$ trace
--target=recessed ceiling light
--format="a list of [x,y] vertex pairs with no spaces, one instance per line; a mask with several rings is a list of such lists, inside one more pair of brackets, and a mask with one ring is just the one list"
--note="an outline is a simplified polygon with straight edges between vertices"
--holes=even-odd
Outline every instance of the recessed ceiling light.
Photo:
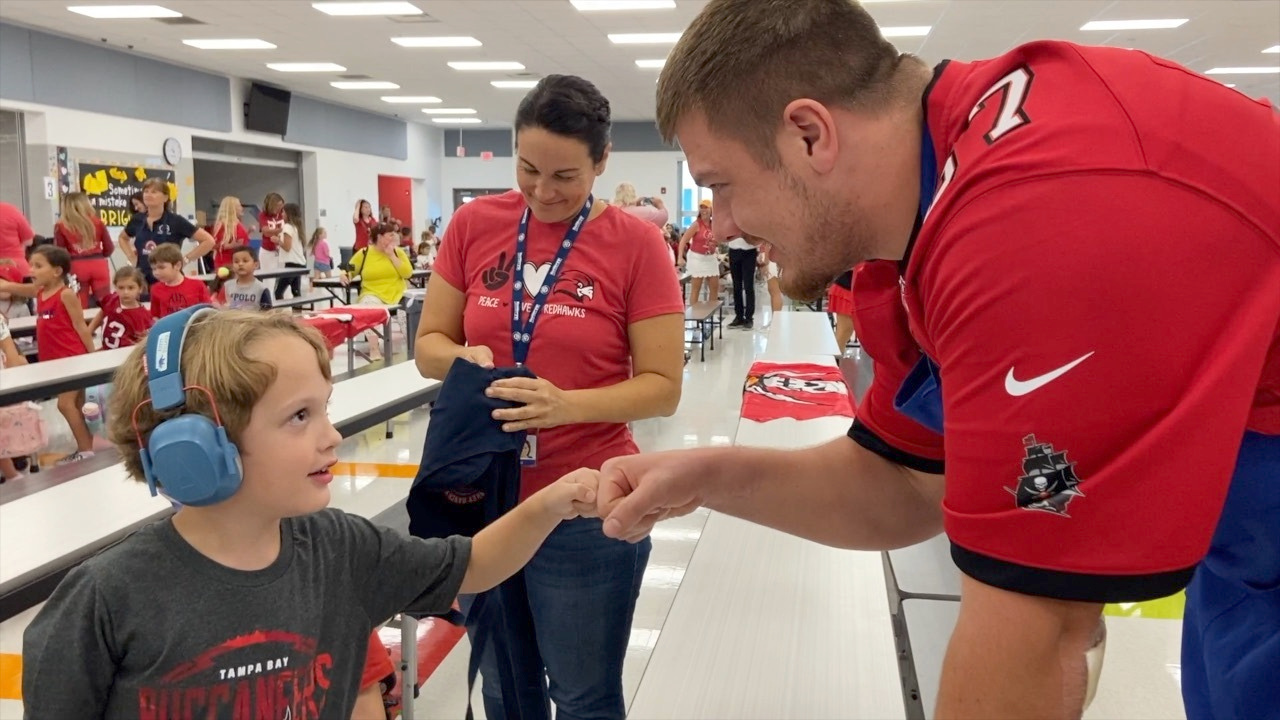
[[1261,52],[1265,53],[1280,53],[1280,45],[1276,45],[1265,49]]
[[1232,88],[1236,87],[1236,83],[1224,83],[1224,87]]
[[673,9],[677,6],[674,0],[571,0],[571,4],[581,12],[626,10],[650,10]]
[[444,117],[442,118],[432,118],[432,121],[439,124],[478,124],[482,122],[482,120],[478,118],[464,117]]
[[665,65],[666,59],[641,59],[635,61],[637,67],[645,69],[660,69]]
[[880,31],[883,37],[888,38],[915,37],[920,37],[927,36],[931,30],[931,26],[894,26],[890,27],[881,27]]
[[491,71],[524,70],[525,66],[519,62],[507,61],[453,61],[446,64],[455,70],[466,71]]
[[183,44],[200,49],[213,50],[242,50],[275,49],[276,45],[260,39],[241,38],[243,39],[192,39],[182,40]]
[[477,47],[482,46],[481,42],[473,37],[465,36],[446,36],[442,37],[391,37],[392,42],[404,47],[415,48],[442,48],[465,47]]
[[100,5],[96,6],[72,6],[66,7],[69,11],[97,19],[138,19],[171,18],[182,17],[181,13],[156,5]]
[[399,89],[400,86],[396,83],[384,81],[337,81],[329,83],[332,87],[345,90],[384,90]]
[[496,88],[503,89],[531,89],[535,87],[539,81],[537,80],[497,80],[491,81],[491,85]]
[[470,108],[422,108],[421,112],[434,115],[471,115],[476,114],[477,110]]
[[424,12],[409,2],[318,2],[311,5],[315,9],[332,16],[382,16],[405,15],[420,15]]
[[1208,75],[1225,74],[1280,74],[1280,66],[1253,66],[1249,67],[1220,67],[1209,69],[1204,73]]
[[1179,27],[1189,21],[1182,17],[1182,19],[1149,19],[1127,20],[1101,20],[1088,22],[1079,29],[1082,31],[1111,31],[1157,29],[1171,29]]
[[609,34],[607,39],[616,44],[673,44],[679,40],[683,33],[624,33],[622,34]]
[[293,63],[268,63],[267,68],[281,72],[346,72],[346,67],[334,63],[320,62],[297,62]]
[[432,96],[384,96],[379,99],[385,102],[395,104],[426,104],[443,102],[440,98]]

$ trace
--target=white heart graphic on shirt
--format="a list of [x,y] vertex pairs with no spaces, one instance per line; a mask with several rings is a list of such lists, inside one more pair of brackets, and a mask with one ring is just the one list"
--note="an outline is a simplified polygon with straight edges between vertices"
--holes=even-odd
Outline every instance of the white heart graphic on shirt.
[[528,297],[532,298],[536,297],[536,293],[541,289],[551,268],[550,262],[537,266],[530,262],[526,262],[522,272],[522,277],[525,291]]

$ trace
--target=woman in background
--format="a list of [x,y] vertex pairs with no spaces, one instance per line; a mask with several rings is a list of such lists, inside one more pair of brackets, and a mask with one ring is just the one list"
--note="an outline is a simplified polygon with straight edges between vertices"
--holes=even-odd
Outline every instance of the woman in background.
[[20,276],[24,278],[29,275],[29,267],[26,250],[32,243],[35,235],[24,215],[16,206],[6,202],[0,202],[0,263],[6,263],[16,267]]
[[352,248],[353,253],[358,252],[369,244],[371,231],[379,222],[373,213],[371,203],[365,199],[361,199],[357,201],[353,219],[355,231],[355,241]]
[[652,197],[641,198],[637,196],[637,191],[631,183],[624,182],[617,186],[612,204],[620,208],[625,212],[661,228],[667,223],[669,216],[664,204],[660,198]]
[[240,220],[244,208],[237,197],[227,196],[221,201],[211,233],[215,241],[214,268],[229,267],[232,261],[232,248],[249,245],[249,235]]
[[708,286],[708,300],[714,301],[718,298],[719,284],[719,263],[716,253],[717,246],[712,229],[712,202],[704,198],[699,204],[699,212],[696,220],[685,232],[681,239],[677,257],[681,266],[685,267],[692,279],[691,284],[690,305],[699,302],[701,290],[704,280]]
[[176,244],[180,249],[184,240],[191,239],[197,243],[197,247],[183,258],[184,263],[189,263],[209,253],[215,245],[214,237],[206,231],[195,227],[190,221],[170,209],[169,204],[168,184],[160,178],[150,178],[144,182],[142,194],[145,211],[134,215],[118,238],[118,244],[129,262],[143,272],[149,286],[154,286],[157,282],[151,270],[149,256],[158,245],[168,243]]
[[90,204],[87,195],[81,192],[72,192],[63,196],[61,207],[61,218],[54,227],[54,244],[66,250],[71,257],[71,274],[75,276],[79,289],[78,294],[82,307],[86,307],[91,293],[100,307],[104,299],[111,291],[111,273],[108,259],[114,251],[115,246],[106,227]]
[[[399,245],[401,237],[398,226],[380,222],[373,231],[371,244],[351,257],[350,266],[354,272],[354,276],[345,271],[339,276],[344,286],[357,276],[360,280],[360,292],[356,304],[395,305],[400,302],[408,286],[407,280],[413,272],[413,266],[407,254]],[[375,334],[372,330],[363,334],[369,349],[368,354],[371,362],[381,360],[383,356]]]
[[[284,204],[283,212],[285,221],[278,236],[279,251],[278,256],[284,268],[305,269],[307,265],[305,231],[299,205],[292,203]],[[275,300],[283,300],[285,288],[290,290],[294,298],[301,297],[302,278],[299,274],[293,276],[277,278],[274,293]]]

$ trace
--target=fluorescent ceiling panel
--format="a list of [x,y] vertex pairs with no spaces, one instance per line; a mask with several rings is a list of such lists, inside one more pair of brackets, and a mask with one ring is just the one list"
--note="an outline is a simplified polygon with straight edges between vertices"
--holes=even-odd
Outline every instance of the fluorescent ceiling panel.
[[404,47],[413,48],[445,48],[468,47],[478,47],[483,44],[474,37],[464,36],[443,36],[439,37],[391,37],[392,42]]
[[275,49],[276,45],[260,39],[242,38],[238,39],[186,39],[181,42],[186,45],[200,49],[211,50],[250,50]]
[[531,89],[535,87],[539,81],[537,80],[495,80],[490,83],[493,87],[501,89]]
[[1254,66],[1250,67],[1219,67],[1210,69],[1204,73],[1208,75],[1229,74],[1280,74],[1280,66]]
[[666,59],[642,59],[634,61],[637,67],[645,69],[661,69],[665,64]]
[[347,68],[343,66],[333,63],[321,62],[297,62],[293,63],[268,63],[267,68],[281,72],[345,72]]
[[1189,21],[1185,17],[1176,19],[1146,19],[1124,20],[1102,20],[1089,22],[1080,27],[1080,31],[1116,31],[1154,29],[1174,29]]
[[423,108],[420,112],[433,115],[471,115],[476,114],[477,110],[470,108]]
[[91,6],[72,6],[66,7],[69,11],[96,19],[139,19],[172,18],[182,17],[181,13],[156,5],[95,5]]
[[1276,45],[1263,50],[1262,53],[1280,53],[1280,45]]
[[440,98],[433,96],[384,96],[379,99],[385,102],[395,104],[426,104],[443,102]]
[[446,63],[453,69],[463,71],[493,71],[524,70],[525,66],[519,62],[507,61],[454,61]]
[[675,9],[676,5],[675,0],[571,0],[571,4],[581,12],[606,11],[653,10]]
[[609,34],[608,39],[615,44],[673,44],[678,41],[683,33],[623,33],[621,34]]
[[888,38],[915,37],[920,37],[927,36],[931,30],[931,26],[892,26],[888,27],[881,27],[880,30],[883,37]]
[[318,2],[311,5],[315,9],[332,16],[382,16],[405,15],[420,15],[424,12],[409,2]]
[[384,81],[337,81],[329,83],[332,87],[344,90],[384,90],[399,89],[400,86],[396,83]]
[[466,117],[438,117],[436,118],[432,118],[432,121],[439,124],[478,124],[482,122],[482,120],[478,118]]

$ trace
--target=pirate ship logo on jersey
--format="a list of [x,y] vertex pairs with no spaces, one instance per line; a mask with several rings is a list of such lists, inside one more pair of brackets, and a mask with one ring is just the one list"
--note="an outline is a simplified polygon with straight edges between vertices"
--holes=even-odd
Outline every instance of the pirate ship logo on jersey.
[[1037,442],[1034,435],[1028,435],[1023,440],[1027,453],[1022,462],[1023,472],[1015,488],[1004,488],[1015,497],[1018,507],[1030,510],[1038,510],[1068,517],[1067,507],[1073,498],[1085,495],[1077,488],[1081,481],[1075,472],[1074,463],[1067,461],[1065,452],[1055,452],[1051,444]]

